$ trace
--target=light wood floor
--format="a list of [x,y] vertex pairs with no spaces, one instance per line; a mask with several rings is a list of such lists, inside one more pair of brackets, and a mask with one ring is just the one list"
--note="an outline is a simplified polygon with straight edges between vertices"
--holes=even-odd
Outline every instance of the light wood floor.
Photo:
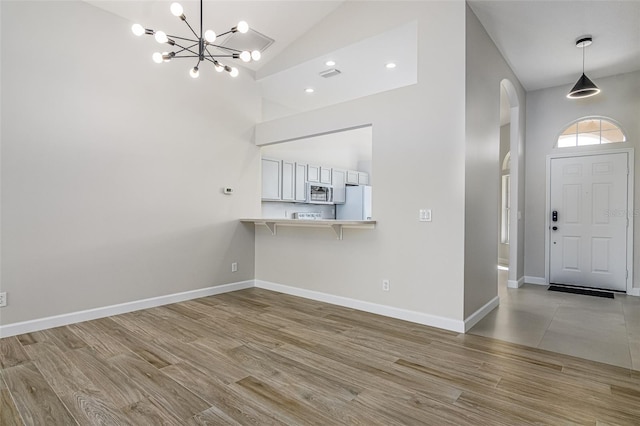
[[0,340],[0,425],[52,425],[91,424],[172,425],[195,424],[287,424],[438,425],[603,424],[640,425],[640,372],[571,357],[478,336],[458,334],[258,289],[250,289]]

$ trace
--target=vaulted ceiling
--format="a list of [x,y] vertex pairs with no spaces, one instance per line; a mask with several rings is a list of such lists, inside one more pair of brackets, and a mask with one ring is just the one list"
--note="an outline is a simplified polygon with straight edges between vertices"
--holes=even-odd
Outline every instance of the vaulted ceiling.
[[[592,79],[640,70],[640,0],[616,1],[542,1],[538,0],[506,1],[469,0],[469,4],[527,91],[567,84],[573,84],[582,70],[582,51],[574,46],[577,37],[587,34],[592,35],[594,44],[586,49],[586,72]],[[265,51],[262,61],[246,66],[254,70],[274,59],[293,41],[305,33],[341,5],[344,1],[324,1],[301,0],[297,1],[204,1],[204,25],[218,32],[225,31],[242,19],[246,20],[251,27],[274,39],[275,43]],[[170,1],[119,1],[85,0],[89,3],[134,22],[139,22],[149,27],[179,34],[186,30],[183,23],[169,12]],[[188,19],[196,23],[199,17],[199,1],[181,1]],[[287,77],[292,84],[304,85],[305,75],[295,76],[290,73]],[[302,74],[305,67],[299,67]]]

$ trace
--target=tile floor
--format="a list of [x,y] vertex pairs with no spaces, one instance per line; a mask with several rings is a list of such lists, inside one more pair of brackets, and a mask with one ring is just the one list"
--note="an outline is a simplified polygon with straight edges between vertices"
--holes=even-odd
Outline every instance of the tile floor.
[[510,289],[506,287],[507,271],[498,270],[500,305],[471,329],[469,333],[543,349],[628,368],[640,370],[640,298],[616,294],[614,299],[547,291],[547,286],[526,284],[519,289]]

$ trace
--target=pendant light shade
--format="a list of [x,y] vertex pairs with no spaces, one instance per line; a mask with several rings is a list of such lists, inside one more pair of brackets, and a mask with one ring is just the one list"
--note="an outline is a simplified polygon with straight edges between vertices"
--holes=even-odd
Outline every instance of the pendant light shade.
[[581,48],[583,58],[582,75],[567,95],[567,98],[574,99],[587,98],[598,94],[601,90],[588,78],[584,72],[585,54],[585,49],[592,44],[592,36],[581,36],[576,41],[576,47]]
[[601,90],[583,73],[577,82],[568,94],[567,98],[573,99],[590,97],[600,93]]

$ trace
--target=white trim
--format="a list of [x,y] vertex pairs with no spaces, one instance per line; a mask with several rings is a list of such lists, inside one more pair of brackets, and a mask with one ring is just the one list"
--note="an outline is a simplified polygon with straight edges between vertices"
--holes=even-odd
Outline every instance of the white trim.
[[463,320],[457,320],[389,306],[329,294],[260,280],[255,280],[255,287],[260,288],[305,298],[372,313],[434,327],[462,333],[464,332],[465,324]]
[[509,264],[509,259],[503,258],[498,258],[498,266],[504,266],[508,268]]
[[548,280],[544,277],[540,277],[526,276],[525,275],[524,280],[527,284],[544,285],[548,285]]
[[524,285],[525,279],[524,277],[521,277],[517,280],[508,280],[507,283],[507,287],[510,288],[514,288],[516,289],[521,287]]
[[640,288],[631,288],[631,289],[627,291],[627,295],[632,296],[640,296]]
[[[634,212],[634,184],[635,178],[634,163],[635,153],[634,148],[606,149],[598,149],[594,147],[602,147],[605,145],[594,145],[592,151],[555,152],[546,156],[546,176],[545,241],[545,284],[550,283],[550,231],[550,209],[551,181],[550,171],[552,159],[562,158],[592,156],[623,153],[627,153],[628,176],[627,177],[627,211]],[[627,267],[628,272],[626,282],[627,294],[631,294],[634,292],[633,283],[633,270],[634,260],[633,255],[634,247],[633,243],[634,233],[634,215],[627,215],[629,219],[629,223],[627,229]]]
[[198,298],[230,292],[254,287],[254,280],[249,280],[240,282],[227,284],[161,296],[86,310],[37,319],[4,325],[0,325],[0,338],[13,336],[17,335],[71,324],[130,312]]
[[499,297],[497,296],[491,300],[484,305],[471,315],[464,321],[464,329],[466,333],[469,330],[481,320],[494,309],[499,306]]

